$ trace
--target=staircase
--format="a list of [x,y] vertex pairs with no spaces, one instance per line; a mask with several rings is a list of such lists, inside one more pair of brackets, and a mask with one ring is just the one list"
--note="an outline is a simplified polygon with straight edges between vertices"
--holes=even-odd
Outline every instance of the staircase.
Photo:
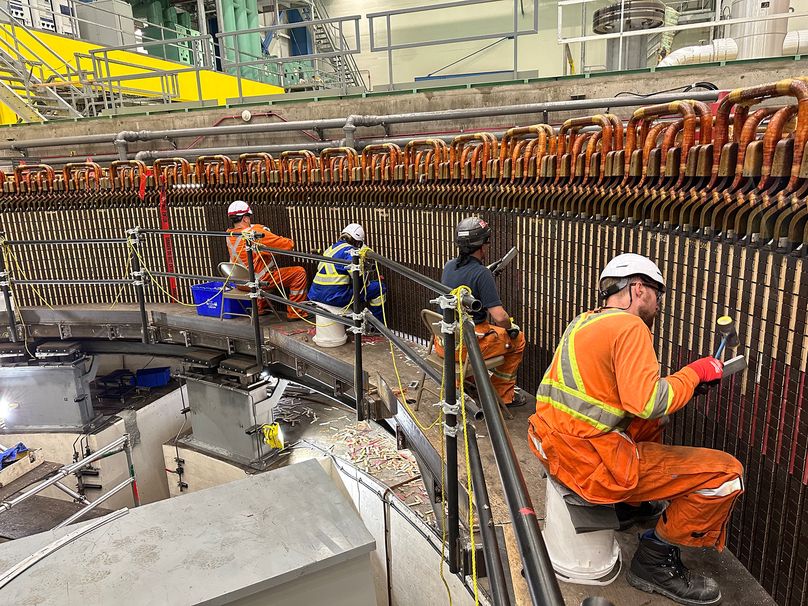
[[33,45],[39,44],[41,51],[47,50],[30,29],[0,6],[0,27],[14,42],[0,36],[0,101],[10,109],[24,122],[46,122],[52,120],[79,118],[84,116],[79,109],[89,110],[92,106],[86,92],[72,83],[70,78],[77,79],[78,75],[73,67],[62,60],[63,65],[56,69],[43,59],[36,49],[19,40],[18,33],[27,32],[26,38]]
[[[323,59],[333,68],[335,78],[342,81],[342,85],[346,87],[360,87],[367,91],[367,87],[352,54]],[[330,24],[319,24],[312,27],[315,52],[320,53],[336,52],[340,49],[339,38],[339,31]],[[329,15],[320,2],[314,1],[300,9],[305,19],[310,20],[328,19]],[[348,47],[343,35],[342,48]]]
[[0,101],[8,107],[24,122],[45,122],[51,120],[83,117],[78,111],[42,79],[42,66],[38,62],[12,56],[5,44],[0,44]]

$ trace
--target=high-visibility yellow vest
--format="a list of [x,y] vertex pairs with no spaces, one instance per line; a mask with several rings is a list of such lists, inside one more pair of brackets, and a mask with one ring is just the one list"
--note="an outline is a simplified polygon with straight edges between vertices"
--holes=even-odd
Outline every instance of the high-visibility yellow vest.
[[[603,432],[625,429],[634,416],[587,394],[585,388],[575,351],[575,338],[578,331],[616,313],[625,313],[621,310],[606,310],[598,313],[587,312],[574,319],[567,328],[555,353],[550,369],[546,372],[537,392],[537,400],[545,403]],[[640,418],[659,418],[667,413],[674,396],[673,390],[664,378],[660,378],[641,414]]]
[[[342,273],[338,272],[335,263],[320,262],[313,283],[322,286],[345,286],[351,284],[351,276],[346,273]],[[343,251],[347,248],[352,248],[350,244],[346,242],[339,242],[325,250],[322,256],[333,257],[338,253]]]

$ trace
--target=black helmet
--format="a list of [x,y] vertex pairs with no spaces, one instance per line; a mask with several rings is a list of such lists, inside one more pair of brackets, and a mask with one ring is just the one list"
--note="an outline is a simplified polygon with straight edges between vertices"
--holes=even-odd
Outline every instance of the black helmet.
[[460,221],[456,227],[455,242],[459,248],[461,253],[470,254],[474,252],[484,245],[490,239],[491,229],[485,221],[476,216],[466,218]]

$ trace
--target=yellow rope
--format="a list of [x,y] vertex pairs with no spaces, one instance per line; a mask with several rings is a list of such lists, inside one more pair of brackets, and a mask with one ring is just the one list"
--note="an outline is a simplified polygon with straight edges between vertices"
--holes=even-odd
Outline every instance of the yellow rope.
[[[290,300],[290,299],[286,292],[282,282],[278,281],[275,277],[274,273],[268,265],[259,251],[258,257],[263,265],[265,271],[271,278],[275,288],[278,290],[285,299]],[[250,229],[242,231],[241,234],[245,241],[254,242],[254,231]],[[312,322],[302,315],[298,309],[292,306],[295,315],[309,325],[317,326],[316,322]]]
[[[468,521],[471,549],[472,577],[475,605],[479,605],[479,596],[474,528],[473,493],[473,485],[471,472],[468,434],[466,430],[467,422],[464,382],[461,378],[460,385],[460,394],[466,468],[469,517]],[[471,293],[471,289],[466,286],[460,286],[450,292],[455,296],[457,311],[457,320],[459,324],[459,357],[463,361],[463,311],[461,301],[462,295],[466,292]]]
[[[9,267],[8,258],[12,260],[16,273],[21,276],[23,280],[28,280],[28,277],[22,269],[15,253],[7,243],[3,243],[3,249],[6,260],[6,267]],[[35,285],[29,285],[42,303],[51,310],[54,309],[48,301],[42,295]]]
[[201,303],[187,303],[179,299],[173,295],[161,285],[148,267],[140,253],[140,251],[133,246],[130,240],[127,241],[129,250],[134,253],[139,260],[142,272],[148,275],[151,279],[150,283],[176,303],[186,307],[195,307],[206,305],[221,295],[227,288],[230,278],[228,275],[221,287],[208,299]]
[[[427,432],[437,425],[442,419],[442,413],[439,413],[438,417],[428,426],[423,425],[418,418],[407,402],[396,359],[393,343],[388,340],[389,347],[393,366],[399,390],[400,401],[416,424],[422,431]],[[389,329],[386,314],[385,300],[383,298],[381,307],[382,309],[382,317],[385,327]],[[378,262],[376,262],[376,271],[379,272]],[[364,257],[363,256],[360,250],[360,257]]]

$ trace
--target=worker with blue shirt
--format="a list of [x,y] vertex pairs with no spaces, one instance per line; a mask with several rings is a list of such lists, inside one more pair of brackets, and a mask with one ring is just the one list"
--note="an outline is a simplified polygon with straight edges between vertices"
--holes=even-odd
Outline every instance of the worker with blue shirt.
[[[331,306],[343,308],[347,311],[353,300],[353,292],[351,275],[345,265],[330,263],[324,261],[319,263],[313,282],[308,294],[309,300]],[[365,232],[362,226],[356,223],[351,223],[342,230],[339,240],[323,252],[323,256],[350,262],[354,260],[351,252],[363,247],[365,240]],[[382,305],[385,299],[386,287],[380,279],[363,282],[362,293],[363,301],[378,320],[383,321]]]
[[[486,359],[503,356],[504,362],[492,370],[491,382],[505,406],[520,406],[526,403],[525,395],[515,390],[518,367],[521,363],[526,343],[524,335],[504,308],[491,270],[483,262],[487,256],[490,248],[491,228],[485,221],[476,216],[463,219],[456,227],[455,242],[459,250],[459,256],[446,264],[443,270],[441,282],[451,290],[464,285],[471,289],[471,294],[482,303],[482,311],[471,313],[482,356]],[[435,346],[438,355],[443,356],[443,348],[436,338]]]

